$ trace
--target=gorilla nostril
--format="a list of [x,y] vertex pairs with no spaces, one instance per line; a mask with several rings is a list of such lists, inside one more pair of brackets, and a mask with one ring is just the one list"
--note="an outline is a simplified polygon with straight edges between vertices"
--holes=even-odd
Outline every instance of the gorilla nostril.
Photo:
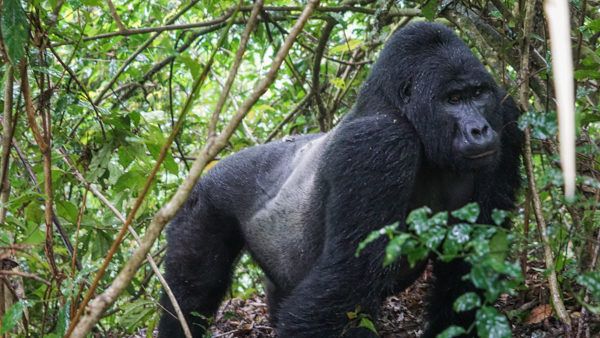
[[474,128],[470,130],[471,134],[471,135],[475,136],[479,136],[483,133],[478,128]]

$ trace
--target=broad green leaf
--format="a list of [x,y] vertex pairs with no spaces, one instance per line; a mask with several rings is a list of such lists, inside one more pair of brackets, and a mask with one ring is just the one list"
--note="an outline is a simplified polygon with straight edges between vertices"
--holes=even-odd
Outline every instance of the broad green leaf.
[[600,299],[600,271],[596,271],[592,272],[589,272],[577,277],[576,282],[588,289],[594,298]]
[[506,257],[508,249],[508,236],[506,231],[501,230],[496,233],[492,238],[489,243],[490,253],[490,257],[498,263],[502,263]]
[[471,223],[472,223],[476,222],[479,215],[480,211],[479,207],[477,203],[470,203],[459,209],[452,212],[451,213],[455,218]]
[[456,299],[453,305],[454,311],[461,312],[468,311],[481,306],[481,302],[480,298],[475,292],[469,292],[462,295]]
[[360,327],[366,328],[375,333],[377,333],[377,331],[374,324],[370,319],[366,317],[362,317],[360,320],[359,328]]
[[443,245],[444,260],[448,261],[455,258],[458,253],[462,251],[464,244],[469,241],[472,228],[469,224],[464,223],[460,223],[455,225],[449,230],[445,241]]
[[397,227],[399,223],[397,221],[396,223],[389,225],[377,230],[373,231],[368,235],[366,239],[360,242],[355,253],[356,258],[357,257],[359,256],[361,251],[365,249],[367,245],[368,245],[383,235],[386,234],[390,237],[393,233],[393,232]]
[[467,332],[465,330],[463,327],[453,325],[444,330],[444,331],[436,336],[436,338],[451,338],[459,336]]
[[438,0],[430,0],[421,8],[421,12],[423,16],[424,17],[429,21],[433,21],[437,14],[438,4]]
[[386,266],[396,261],[402,252],[402,247],[405,242],[410,238],[410,234],[402,233],[391,240],[386,247],[385,253],[384,264]]
[[411,211],[406,220],[409,225],[409,229],[413,230],[417,235],[419,235],[427,230],[428,226],[428,217],[432,210],[427,207],[422,207]]
[[476,318],[476,322],[477,332],[480,337],[495,338],[505,338],[511,337],[511,330],[508,321],[504,315],[498,312],[495,308],[489,306],[485,306],[477,311]]
[[71,302],[67,301],[65,305],[60,307],[58,311],[58,317],[56,325],[56,330],[55,328],[54,333],[58,335],[56,336],[62,337],[65,335],[69,325],[70,319],[70,312],[69,310],[71,306]]
[[508,211],[498,209],[494,209],[492,212],[492,213],[491,217],[495,224],[499,226],[503,225],[504,222],[509,213]]
[[440,226],[432,226],[426,233],[421,236],[421,240],[425,242],[426,247],[430,249],[434,249],[438,247],[442,242],[446,236],[448,231],[446,227]]
[[21,4],[21,0],[4,0],[2,7],[2,15],[1,20],[2,36],[10,62],[16,66],[24,55],[26,46],[29,36],[29,23]]

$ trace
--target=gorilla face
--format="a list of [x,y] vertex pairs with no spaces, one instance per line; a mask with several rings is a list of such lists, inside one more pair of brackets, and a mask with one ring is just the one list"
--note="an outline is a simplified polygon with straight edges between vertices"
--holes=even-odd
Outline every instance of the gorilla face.
[[446,43],[435,41],[434,45],[423,49],[420,66],[413,69],[414,73],[408,76],[408,85],[401,86],[399,91],[403,101],[399,105],[400,109],[411,122],[420,137],[426,161],[437,167],[458,171],[467,170],[494,169],[500,158],[500,140],[503,120],[501,98],[497,85],[481,63],[462,42],[451,35],[453,48],[448,48]]
[[[395,107],[397,114],[408,119],[419,136],[425,162],[434,167],[455,171],[492,169],[496,167],[500,158],[500,140],[503,127],[502,107],[500,90],[481,62],[473,54],[467,45],[450,30],[439,25],[417,24],[402,29],[388,44],[373,67],[371,74],[363,87],[357,103],[357,111],[366,112],[385,108],[386,104]],[[384,103],[378,103],[382,98],[386,99]]]
[[470,83],[454,84],[449,86],[445,92],[438,98],[437,113],[445,115],[451,119],[452,127],[452,139],[451,146],[454,165],[462,169],[475,169],[483,167],[494,167],[500,157],[500,146],[501,118],[495,90],[491,87],[478,81],[474,81]]

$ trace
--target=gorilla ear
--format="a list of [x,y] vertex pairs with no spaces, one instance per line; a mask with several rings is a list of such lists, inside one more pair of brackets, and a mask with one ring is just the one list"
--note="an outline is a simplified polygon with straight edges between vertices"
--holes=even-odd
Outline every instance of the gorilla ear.
[[411,94],[411,85],[412,85],[411,81],[406,81],[402,83],[401,84],[400,89],[398,95],[399,93],[399,97],[402,104],[406,104],[409,103]]

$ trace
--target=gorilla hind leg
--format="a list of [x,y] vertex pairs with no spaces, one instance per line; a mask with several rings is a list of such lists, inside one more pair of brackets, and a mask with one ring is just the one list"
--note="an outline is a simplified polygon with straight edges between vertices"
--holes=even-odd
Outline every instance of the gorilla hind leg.
[[[232,269],[243,246],[243,239],[236,220],[222,215],[213,211],[205,201],[194,203],[189,201],[171,224],[167,233],[168,243],[166,258],[166,270],[165,277],[175,296],[185,316],[194,337],[202,337],[208,327],[209,323],[207,319],[214,315],[231,282]],[[160,302],[166,311],[162,315],[159,326],[159,337],[184,337],[183,331],[173,309],[171,302],[167,296],[163,294]]]

